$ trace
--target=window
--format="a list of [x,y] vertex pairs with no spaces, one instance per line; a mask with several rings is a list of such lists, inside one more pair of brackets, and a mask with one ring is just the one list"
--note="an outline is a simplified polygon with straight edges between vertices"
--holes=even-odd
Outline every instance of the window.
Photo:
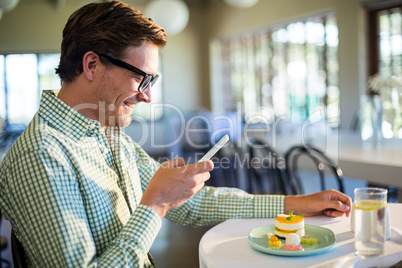
[[382,117],[382,133],[385,138],[402,138],[402,115],[401,108],[402,104],[400,99],[402,80],[402,4],[398,4],[394,1],[384,1],[365,5],[368,11],[368,59],[369,65],[368,72],[368,76],[372,77],[376,74],[383,81],[394,81],[393,84],[399,84],[393,88],[382,88],[380,92],[383,110]]
[[310,117],[317,111],[322,111],[322,119],[330,119],[331,125],[339,126],[338,52],[338,30],[335,17],[332,13],[320,16],[265,29],[246,35],[222,39],[220,43],[222,59],[222,77],[226,111],[233,111],[240,102],[246,121],[256,116],[262,116],[269,120],[279,117],[288,119],[296,123],[300,123]]
[[11,124],[25,124],[29,123],[39,107],[40,93],[39,88],[45,88],[54,89],[60,88],[60,81],[53,70],[57,66],[60,56],[59,54],[11,54],[9,55],[0,55],[0,68],[1,72],[0,77],[0,101],[1,105],[0,116],[4,118]]
[[[59,77],[55,72],[55,68],[59,65],[60,54],[55,53],[51,54],[16,54],[0,55],[0,117],[4,118],[11,124],[28,124],[31,120],[38,109],[42,90],[51,89],[60,89],[61,85]],[[134,114],[140,116],[146,120],[154,120],[159,119],[162,115],[162,109],[156,109],[153,112],[148,105],[140,105],[136,106]],[[152,97],[154,103],[162,103],[162,80],[160,77],[159,80],[152,89]]]
[[402,72],[402,4],[395,6],[389,1],[385,1],[383,5],[370,5],[367,7],[369,11],[368,14],[368,21],[369,29],[368,34],[369,56],[370,54],[369,63],[369,76],[379,73],[382,74],[385,78],[393,75],[400,76]]

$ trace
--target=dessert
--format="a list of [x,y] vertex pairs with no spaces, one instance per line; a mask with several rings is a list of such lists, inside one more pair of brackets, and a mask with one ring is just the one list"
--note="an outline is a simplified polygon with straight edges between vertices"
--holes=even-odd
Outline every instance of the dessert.
[[302,249],[302,245],[300,245],[301,240],[300,236],[294,233],[291,233],[286,236],[286,244],[284,245],[284,249],[291,250],[300,250]]
[[301,215],[293,215],[293,211],[289,211],[289,215],[283,214],[278,215],[275,220],[275,235],[279,237],[280,238],[285,239],[287,235],[292,233],[296,234],[301,237],[305,235],[304,221],[304,217]]

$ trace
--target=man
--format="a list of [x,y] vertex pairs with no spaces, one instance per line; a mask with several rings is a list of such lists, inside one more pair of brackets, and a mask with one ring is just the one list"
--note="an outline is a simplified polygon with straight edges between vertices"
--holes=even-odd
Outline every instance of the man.
[[333,216],[349,215],[350,198],[336,191],[329,191],[303,196],[252,195],[236,189],[203,187],[214,164],[210,161],[188,165],[181,159],[174,159],[160,165],[149,157],[142,149],[119,129],[131,123],[131,114],[136,104],[142,102],[151,103],[151,87],[157,80],[158,52],[166,43],[165,31],[143,16],[140,12],[121,2],[90,3],[71,15],[64,29],[60,64],[56,71],[64,82],[57,96],[47,90],[43,94],[39,110],[26,130],[7,153],[0,170],[0,207],[6,217],[10,220],[17,237],[23,245],[30,263],[35,267],[93,267],[97,266],[114,267],[149,267],[153,265],[148,252],[161,226],[161,219],[165,217],[179,224],[197,226],[216,224],[229,218],[252,217],[272,217],[291,210],[306,216],[321,214]]

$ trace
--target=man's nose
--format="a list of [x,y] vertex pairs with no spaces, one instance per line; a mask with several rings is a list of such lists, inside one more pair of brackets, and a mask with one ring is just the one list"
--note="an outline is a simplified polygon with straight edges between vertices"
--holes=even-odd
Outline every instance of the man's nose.
[[151,96],[151,87],[149,84],[147,88],[145,91],[141,92],[137,95],[139,99],[139,103],[140,102],[150,103],[152,101]]

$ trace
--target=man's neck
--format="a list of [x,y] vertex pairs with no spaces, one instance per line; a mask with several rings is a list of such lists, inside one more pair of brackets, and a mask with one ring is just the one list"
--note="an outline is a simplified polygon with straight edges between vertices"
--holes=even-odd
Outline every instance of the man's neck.
[[[83,115],[93,120],[100,121],[99,114],[100,114],[99,109],[100,109],[99,104],[94,101],[91,97],[91,88],[82,83],[78,82],[67,83],[63,83],[63,84],[57,96],[61,100],[68,105],[79,112]],[[104,128],[101,121],[102,128]],[[79,77],[76,79],[80,79]]]

